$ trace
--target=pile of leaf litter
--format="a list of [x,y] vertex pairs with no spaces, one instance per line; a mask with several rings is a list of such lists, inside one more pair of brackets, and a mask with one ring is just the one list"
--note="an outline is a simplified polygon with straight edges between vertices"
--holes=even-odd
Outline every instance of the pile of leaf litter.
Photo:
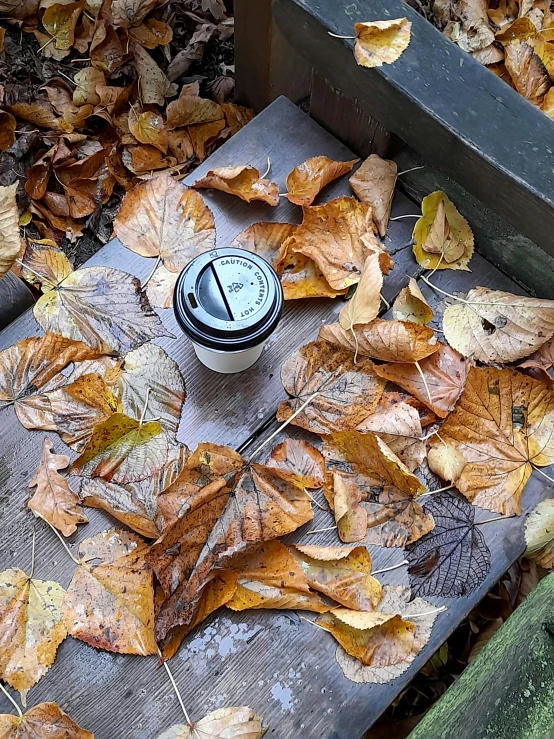
[[550,117],[554,119],[554,14],[551,0],[408,0],[410,4],[462,49],[467,52]]
[[64,248],[78,266],[111,238],[113,220],[126,190],[155,171],[170,171],[181,178],[251,118],[252,112],[233,104],[234,68],[232,3],[225,4],[222,0],[75,0],[25,0],[21,2],[2,0],[0,4],[0,186],[16,184],[22,224],[31,236],[50,239]]

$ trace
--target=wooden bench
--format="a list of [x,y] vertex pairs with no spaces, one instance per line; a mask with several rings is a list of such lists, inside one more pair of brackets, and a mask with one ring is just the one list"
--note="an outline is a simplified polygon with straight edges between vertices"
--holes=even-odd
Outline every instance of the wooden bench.
[[[236,614],[223,610],[206,621],[188,636],[170,665],[190,714],[195,720],[219,706],[250,705],[270,727],[266,736],[278,739],[359,739],[524,548],[521,517],[489,524],[482,530],[492,554],[490,572],[480,588],[468,597],[443,601],[449,609],[437,617],[430,642],[406,673],[390,684],[356,684],[345,677],[335,659],[336,643],[331,636],[300,620],[295,612],[250,611]],[[243,375],[217,376],[199,364],[187,339],[179,332],[171,311],[161,311],[163,320],[176,337],[159,342],[181,366],[188,393],[178,437],[192,448],[200,441],[211,441],[244,450],[276,429],[275,410],[285,395],[280,380],[280,365],[295,349],[315,338],[321,324],[335,320],[343,301],[306,300],[288,302],[282,322],[259,362]],[[152,739],[183,717],[164,670],[158,668],[157,659],[117,655],[96,650],[70,637],[61,645],[56,663],[28,695],[29,706],[45,700],[56,700],[79,724],[94,732],[97,739]],[[26,506],[30,492],[27,486],[39,460],[43,433],[24,430],[9,407],[0,411],[0,526],[0,569],[30,566],[32,529],[37,526],[35,575],[68,586],[74,568],[52,531],[36,522]],[[215,166],[250,164],[263,169],[269,156],[272,165],[271,174],[283,193],[287,172],[308,157],[323,154],[338,159],[351,159],[353,154],[283,97],[277,100],[214,154],[186,180],[189,184]],[[278,207],[245,203],[221,192],[209,191],[204,196],[215,215],[218,246],[225,246],[248,225],[259,220],[299,221],[301,210],[282,198]],[[385,281],[384,295],[390,302],[407,281],[408,275],[417,277],[422,271],[413,258],[410,245],[412,220],[392,221],[385,241],[397,264]],[[522,289],[476,253],[471,263],[472,272],[438,271],[433,277],[437,285],[448,292],[464,292],[477,284],[522,294]],[[151,261],[135,255],[113,240],[86,264],[118,267],[144,279],[152,268]],[[40,331],[30,310],[0,333],[0,350]],[[292,540],[318,544],[338,544],[334,531],[308,537],[305,530],[332,526],[331,513],[315,509],[314,522],[296,532]],[[86,509],[91,521],[71,538],[71,545],[118,523],[100,510]],[[534,473],[526,487],[523,504],[526,511],[548,492],[543,478]],[[402,561],[403,550],[370,547],[376,570]],[[327,187],[318,202],[350,192],[346,177]],[[414,212],[415,204],[399,193],[393,203],[393,216]],[[384,583],[408,585],[405,567],[379,576]],[[439,326],[443,302],[422,283],[422,288],[435,311],[435,326]],[[63,452],[63,443],[50,433],[56,452]],[[11,711],[9,703],[0,695],[0,711]],[[477,511],[477,517],[487,518],[487,511]],[[291,434],[302,435],[300,430],[289,427]]]
[[34,298],[32,292],[22,280],[9,271],[0,282],[0,331],[6,327],[34,303]]

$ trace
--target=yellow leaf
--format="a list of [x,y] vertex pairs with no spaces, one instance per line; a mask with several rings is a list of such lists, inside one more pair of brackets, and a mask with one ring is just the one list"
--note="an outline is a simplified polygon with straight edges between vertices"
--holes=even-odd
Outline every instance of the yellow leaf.
[[168,128],[174,128],[217,121],[224,119],[224,113],[222,107],[218,104],[210,100],[201,98],[194,95],[184,95],[177,100],[170,103],[167,108],[167,122]]
[[394,320],[410,321],[418,324],[425,325],[431,321],[433,317],[433,311],[422,294],[415,279],[410,277],[408,286],[402,289],[396,298],[392,307],[392,314]]
[[356,41],[354,51],[355,59],[359,65],[370,68],[378,67],[395,62],[399,58],[409,45],[411,36],[411,23],[405,18],[391,20],[367,22],[355,24]]
[[551,569],[554,565],[554,500],[548,499],[538,503],[531,511],[528,515],[525,522],[525,533],[526,549],[524,553],[525,557],[535,562],[540,566],[546,569]]
[[236,196],[249,203],[255,200],[260,200],[274,206],[279,205],[279,190],[278,185],[260,177],[260,173],[256,168],[247,166],[238,166],[234,167],[226,167],[208,171],[206,175],[194,183],[194,188],[206,188],[216,189]]
[[318,193],[330,182],[351,170],[358,160],[354,160],[346,162],[334,161],[325,156],[311,157],[296,167],[288,174],[286,182],[288,192],[286,196],[289,201],[297,205],[304,206],[311,205]]
[[0,714],[0,735],[4,739],[21,739],[25,737],[34,737],[38,738],[43,737],[64,737],[64,739],[94,739],[94,735],[78,726],[69,716],[54,703],[42,703],[33,707],[21,717],[5,714]]
[[163,119],[161,115],[148,111],[141,113],[137,116],[133,108],[129,114],[129,129],[133,136],[140,142],[144,144],[149,144],[156,147],[165,154],[169,145],[169,140],[168,133],[165,128]]
[[428,235],[423,245],[424,251],[434,254],[438,254],[445,263],[450,264],[460,259],[464,255],[465,247],[452,231],[447,220],[445,210],[444,201],[440,200],[436,215]]
[[85,6],[84,0],[67,4],[56,3],[47,8],[42,18],[42,24],[47,31],[55,41],[55,45],[57,49],[68,50],[72,47],[75,39],[75,30],[79,17]]
[[[426,269],[455,269],[466,270],[474,249],[474,238],[473,233],[467,222],[460,214],[445,194],[441,191],[435,191],[424,198],[421,205],[422,211],[422,217],[416,222],[413,233],[415,243],[413,250],[417,262]],[[442,254],[444,245],[446,254],[447,249],[446,238],[456,246],[449,247],[449,257],[453,259],[449,263]],[[442,245],[440,241],[440,235],[436,232],[443,223],[445,231]],[[463,245],[463,253],[459,253],[458,241]],[[439,217],[442,211],[441,204],[444,209],[444,221]],[[430,244],[433,249],[434,253],[428,250]],[[449,236],[445,234],[447,227]],[[437,247],[437,238],[439,242]]]
[[453,446],[449,444],[442,443],[432,447],[428,453],[427,458],[429,469],[443,479],[451,483],[456,483],[462,472],[465,465],[466,461],[462,454]]
[[516,90],[534,105],[541,106],[547,93],[552,85],[546,66],[534,50],[531,45],[524,41],[514,40],[505,46],[505,66],[510,75]]
[[380,266],[378,252],[372,252],[366,259],[355,293],[342,309],[339,316],[340,325],[346,330],[352,330],[354,326],[361,324],[367,324],[377,317],[381,302],[381,293],[383,282],[383,277]]
[[94,67],[85,67],[77,72],[74,77],[74,81],[76,86],[73,92],[73,103],[78,106],[82,106],[86,104],[94,106],[100,104],[100,97],[96,90],[97,86],[106,86],[106,79],[104,72]]

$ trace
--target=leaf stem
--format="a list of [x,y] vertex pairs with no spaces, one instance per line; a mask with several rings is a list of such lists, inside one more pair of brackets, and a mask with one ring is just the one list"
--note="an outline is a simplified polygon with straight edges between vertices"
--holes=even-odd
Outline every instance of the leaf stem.
[[142,426],[147,411],[149,400],[149,396],[151,391],[150,387],[147,387],[146,394],[145,402],[144,405],[139,422],[139,425]]
[[0,689],[15,708],[18,714],[19,718],[22,718],[23,714],[22,711],[17,703],[3,686],[0,682]]
[[426,390],[428,397],[430,403],[432,404],[432,399],[429,387],[426,380],[425,376],[418,361],[414,363],[419,373]]
[[18,259],[14,260],[21,266],[25,269],[32,273],[36,276],[42,281],[49,281],[49,278],[46,277],[42,275],[27,265],[22,261]]
[[554,483],[554,478],[551,477],[544,472],[539,468],[536,466],[532,464],[533,469],[545,478],[551,482]]
[[163,664],[178,700],[178,701],[183,712],[186,720],[190,728],[194,730],[194,728],[184,704],[183,700],[177,685],[167,663],[163,658],[162,652],[158,649],[158,654],[160,658],[163,662]]
[[148,276],[141,286],[141,291],[144,291],[149,281],[150,281],[154,274],[161,261],[161,255],[158,255],[153,268]]
[[407,619],[411,619],[419,617],[427,616],[428,615],[437,614],[448,610],[446,606],[441,607],[437,608],[424,612],[411,614],[401,614],[402,619],[406,620]]
[[417,166],[401,172],[397,173],[397,177],[399,177],[403,175],[417,170],[424,169],[426,165],[420,165],[422,166]]
[[374,571],[370,572],[371,575],[375,575],[391,571],[400,567],[408,564],[408,560],[404,560],[394,565]]
[[385,305],[386,309],[390,311],[391,305],[382,294],[381,292],[380,294],[380,298]]
[[328,34],[332,37],[340,39],[353,40],[357,39],[357,36],[346,36],[335,34],[329,31],[328,30]]
[[418,498],[418,499],[426,496],[444,492],[454,488],[455,486],[452,484],[435,490],[429,491],[426,492],[416,497]]
[[390,221],[394,221],[406,218],[414,218],[418,219],[422,217],[422,215],[420,214],[403,214],[405,215],[401,215],[394,217],[390,218]]
[[310,535],[323,532],[330,531],[337,529],[336,525],[326,528],[317,529],[308,531],[306,535]]
[[497,517],[485,519],[480,521],[474,522],[474,525],[480,525],[488,523],[497,521],[511,518],[516,517],[516,514],[512,514],[508,516],[502,515]]
[[263,179],[269,174],[271,167],[271,162],[269,156],[267,159],[267,167],[265,171],[261,176],[261,179]]
[[291,417],[282,424],[260,445],[259,445],[249,457],[247,462],[251,462],[256,455],[274,438],[301,413],[304,409],[315,397],[319,395],[319,392],[314,392],[291,416]]
[[328,633],[332,633],[330,631],[314,621],[310,619],[303,616],[299,616],[299,618],[309,623],[313,626],[317,627],[323,630]]
[[81,564],[75,557],[69,549],[66,543],[61,535],[58,531],[48,520],[34,510],[35,515],[41,519],[49,526],[59,539],[63,546],[69,556],[77,566],[81,566]]
[[323,511],[327,511],[327,509],[318,502],[310,493],[307,489],[304,489],[304,491],[310,500],[318,507]]

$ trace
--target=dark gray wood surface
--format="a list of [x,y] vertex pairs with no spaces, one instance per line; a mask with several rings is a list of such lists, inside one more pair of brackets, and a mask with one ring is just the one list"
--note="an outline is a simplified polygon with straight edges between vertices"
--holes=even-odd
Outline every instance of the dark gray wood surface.
[[[522,551],[522,518],[487,525],[483,530],[493,554],[493,566],[485,584],[470,597],[448,602],[449,610],[438,617],[430,643],[406,674],[389,685],[358,684],[346,679],[335,659],[336,644],[331,636],[302,621],[296,613],[252,611],[238,614],[222,611],[190,634],[170,664],[193,721],[219,706],[250,705],[269,725],[267,736],[282,739],[358,739],[493,583]],[[181,366],[189,394],[178,437],[192,447],[201,440],[228,444],[235,448],[249,447],[277,427],[272,421],[278,402],[286,397],[279,380],[280,366],[289,353],[315,337],[321,324],[335,319],[342,302],[307,300],[288,304],[284,319],[263,357],[251,370],[236,376],[220,376],[202,368],[183,336],[160,342]],[[99,739],[152,739],[183,717],[164,670],[158,668],[156,659],[103,653],[69,637],[61,646],[56,663],[28,696],[28,705],[53,699]],[[252,164],[264,170],[268,155],[272,162],[272,175],[283,192],[286,173],[308,156],[319,154],[348,159],[352,154],[287,101],[280,98],[219,150],[188,179],[189,183],[213,166]],[[26,506],[29,495],[27,485],[38,463],[43,433],[26,431],[19,425],[11,408],[0,411],[0,569],[11,567],[29,568],[34,520]],[[300,211],[283,199],[278,208],[245,203],[226,194],[207,191],[203,194],[215,213],[219,246],[227,245],[237,233],[255,220],[299,220]],[[390,300],[406,283],[407,276],[420,273],[408,246],[413,219],[391,222],[387,242],[398,264],[386,281],[385,293]],[[52,532],[37,521],[36,577],[69,583],[74,567]],[[473,273],[439,272],[432,279],[447,291],[463,291],[478,283],[518,292],[519,288],[478,255],[471,262]],[[88,263],[116,266],[145,278],[153,262],[135,255],[113,241]],[[309,537],[307,530],[333,525],[331,514],[315,508],[314,521],[295,533],[293,539],[307,543],[338,543],[333,531]],[[0,350],[40,331],[30,311],[0,334]],[[120,525],[103,512],[86,509],[91,521],[70,538],[71,547],[104,528]],[[527,486],[523,502],[526,509],[548,492],[542,478],[535,473]],[[402,560],[402,550],[370,547],[376,569]],[[417,206],[397,194],[392,214],[417,213]],[[321,201],[349,191],[346,177],[324,190]],[[408,584],[405,568],[380,576],[383,583]],[[170,330],[177,328],[169,310],[161,313]],[[63,444],[51,433],[55,452],[63,452]],[[0,711],[11,711],[9,703],[0,695]],[[430,299],[439,312],[443,303],[432,294]]]
[[[554,255],[554,149],[551,145],[554,125],[550,119],[502,81],[451,42],[403,0],[316,0],[274,0],[273,11],[277,24],[289,42],[319,74],[388,130],[396,134],[431,163],[456,180],[479,200],[500,214],[519,231],[549,253]],[[352,51],[354,41],[331,38],[328,32],[352,37],[355,22],[406,17],[413,23],[410,46],[395,63],[374,69],[357,66]]]
[[8,272],[0,281],[0,330],[4,329],[8,325],[30,307],[34,302],[34,298],[30,289],[21,279],[11,272]]

